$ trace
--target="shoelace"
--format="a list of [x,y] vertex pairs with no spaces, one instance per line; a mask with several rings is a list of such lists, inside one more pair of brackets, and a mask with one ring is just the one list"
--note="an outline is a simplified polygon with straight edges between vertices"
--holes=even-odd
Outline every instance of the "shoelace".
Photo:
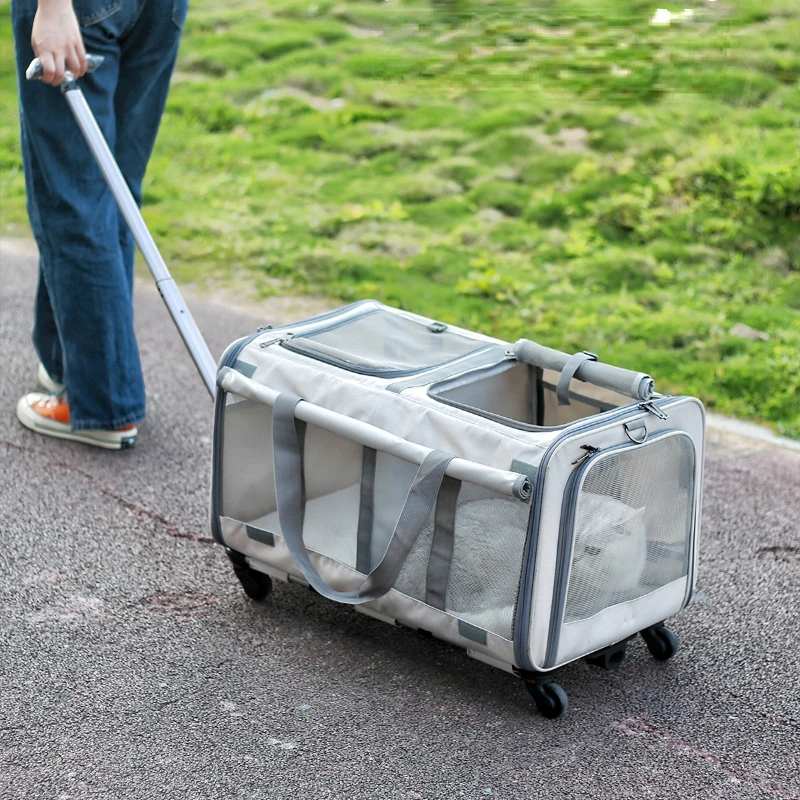
[[46,408],[52,408],[63,402],[67,402],[67,394],[65,390],[58,392],[46,392],[46,398],[39,401],[39,404]]

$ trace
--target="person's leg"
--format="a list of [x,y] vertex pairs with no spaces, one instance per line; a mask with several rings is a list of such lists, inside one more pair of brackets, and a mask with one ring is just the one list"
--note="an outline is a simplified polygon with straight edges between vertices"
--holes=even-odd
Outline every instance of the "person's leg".
[[[181,33],[187,10],[187,0],[144,0],[140,13],[134,25],[122,41],[119,79],[114,98],[114,109],[117,129],[115,156],[137,204],[141,206],[143,178],[156,138],[167,97],[171,77],[177,55]],[[124,262],[131,281],[133,277],[134,241],[129,228],[120,214],[120,242]]]
[[33,342],[41,363],[49,376],[56,384],[63,384],[63,359],[61,343],[44,276],[42,266],[40,261],[39,273],[34,313],[34,321]]
[[[63,384],[63,352],[58,328],[46,283],[44,259],[42,252],[44,233],[42,229],[34,192],[28,188],[26,195],[26,204],[31,228],[40,250],[40,258],[37,291],[34,309],[34,327],[32,339],[41,364],[51,378],[58,384]],[[32,170],[33,157],[27,133],[24,114],[20,114],[20,140],[23,159],[23,169],[26,187],[32,187],[34,181]],[[15,7],[19,1],[15,0]]]
[[[144,390],[133,324],[130,284],[119,240],[119,220],[116,204],[59,90],[24,78],[25,69],[33,57],[30,38],[35,2],[15,0],[12,11],[16,49],[27,191],[37,219],[30,219],[40,248],[42,272],[62,350],[63,376],[68,394],[71,426],[77,430],[113,430],[145,418]],[[84,0],[85,21],[94,23],[82,29],[88,52],[97,52],[106,59],[97,73],[81,78],[81,87],[110,145],[114,146],[116,132],[113,100],[120,66],[120,40],[139,14],[136,0],[121,0],[109,6],[108,0],[96,0],[96,9],[90,8],[93,0]]]

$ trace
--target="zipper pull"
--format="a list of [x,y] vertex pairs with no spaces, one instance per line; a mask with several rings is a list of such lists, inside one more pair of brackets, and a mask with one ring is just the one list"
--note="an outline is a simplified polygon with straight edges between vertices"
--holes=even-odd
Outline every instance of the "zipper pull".
[[597,448],[590,445],[582,445],[581,448],[586,451],[584,454],[574,461],[573,460],[572,465],[580,465],[595,454],[600,451],[600,448]]
[[669,418],[668,414],[656,406],[653,401],[647,401],[638,404],[639,408],[655,415],[659,420],[666,420]]
[[294,334],[290,332],[278,336],[274,338],[264,341],[259,344],[259,347],[263,349],[267,348],[276,343],[290,340],[294,335]]

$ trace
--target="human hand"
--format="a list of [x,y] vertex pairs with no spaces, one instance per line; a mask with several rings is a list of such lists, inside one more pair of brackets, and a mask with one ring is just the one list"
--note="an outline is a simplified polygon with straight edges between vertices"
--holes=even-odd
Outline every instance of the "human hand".
[[55,86],[60,85],[64,78],[65,69],[69,69],[76,78],[81,77],[86,71],[86,54],[80,29],[70,0],[39,0],[32,30],[31,42],[34,53],[40,60],[42,68],[42,81]]

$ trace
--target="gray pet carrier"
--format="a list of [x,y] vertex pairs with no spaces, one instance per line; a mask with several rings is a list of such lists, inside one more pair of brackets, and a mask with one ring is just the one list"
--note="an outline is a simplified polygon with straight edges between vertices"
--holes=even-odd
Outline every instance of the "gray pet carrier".
[[702,479],[704,411],[698,399],[657,395],[650,376],[602,364],[590,353],[569,355],[523,340],[511,344],[367,301],[297,324],[266,330],[230,346],[219,369],[213,483],[213,526],[249,596],[263,597],[272,585],[267,576],[306,583],[325,596],[388,622],[422,630],[466,649],[474,658],[522,675],[543,714],[559,717],[566,707],[566,695],[552,680],[552,670],[581,657],[609,669],[620,665],[627,641],[640,632],[656,659],[670,658],[678,643],[662,622],[689,603],[695,579]]

